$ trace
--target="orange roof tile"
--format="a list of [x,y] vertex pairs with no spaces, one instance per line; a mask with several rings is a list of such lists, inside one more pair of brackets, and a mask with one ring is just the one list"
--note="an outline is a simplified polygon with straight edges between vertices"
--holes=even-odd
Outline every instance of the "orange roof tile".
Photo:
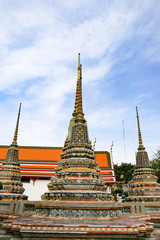
[[102,167],[109,167],[108,158],[108,157],[106,153],[97,153],[96,152],[95,159],[99,164],[100,169]]
[[[58,161],[61,159],[60,156],[62,149],[58,148],[53,148],[39,147],[19,147],[19,157],[20,161],[26,160],[30,161],[34,160],[35,162],[37,160],[42,161]],[[101,168],[106,167],[110,167],[109,161],[107,153],[105,153],[97,152],[95,155],[95,160],[99,163],[99,167]],[[5,159],[8,149],[7,147],[0,146],[0,159]]]
[[5,159],[5,158],[7,154],[8,148],[5,148],[1,147],[0,150],[0,159]]
[[[62,149],[56,148],[30,148],[32,147],[26,148],[28,147],[23,148],[19,147],[19,159],[22,160],[32,160],[49,161],[56,161],[60,160],[60,155],[62,151]],[[9,148],[6,148],[0,147],[0,159],[5,159],[8,149]]]
[[60,154],[62,151],[62,149],[48,149],[44,148],[46,149],[28,148],[19,148],[19,159],[22,160],[34,160],[51,161],[56,161],[60,160]]
[[[20,146],[19,148],[19,152],[20,168],[22,176],[41,177],[51,177],[56,174],[55,173],[55,169],[57,165],[57,161],[61,160],[60,155],[61,151],[62,153],[62,148],[48,147],[26,147]],[[115,182],[115,177],[114,172],[111,166],[110,156],[108,152],[95,152],[95,159],[99,164],[100,169],[101,167],[101,172],[100,172],[106,182]],[[0,160],[4,160],[6,156],[8,150],[8,146],[0,146]],[[1,167],[1,162],[0,165]]]

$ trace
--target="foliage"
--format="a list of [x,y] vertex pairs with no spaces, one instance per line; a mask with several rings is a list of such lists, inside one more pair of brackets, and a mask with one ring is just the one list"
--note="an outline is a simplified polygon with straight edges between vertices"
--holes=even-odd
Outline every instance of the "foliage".
[[128,197],[128,195],[129,195],[127,191],[124,191],[123,193],[124,197]]
[[123,163],[120,165],[115,164],[114,167],[115,171],[116,179],[117,182],[122,181],[126,184],[132,179],[135,167],[135,165],[133,165],[130,163]]
[[122,202],[125,202],[127,197],[129,196],[127,195],[129,195],[127,191],[124,191],[122,197]]
[[117,197],[118,196],[114,195],[114,199],[117,203],[118,199],[117,201]]
[[123,189],[121,188],[117,188],[115,191],[116,195],[118,193],[122,194],[123,193]]
[[111,188],[111,193],[114,197],[114,199],[117,203],[117,198],[116,193],[114,189],[115,188]]
[[111,188],[111,194],[114,195],[115,193],[115,192],[114,188]]
[[157,152],[153,157],[152,161],[149,162],[151,163],[153,168],[155,172],[155,174],[158,178],[157,182],[160,183],[160,149],[158,149]]

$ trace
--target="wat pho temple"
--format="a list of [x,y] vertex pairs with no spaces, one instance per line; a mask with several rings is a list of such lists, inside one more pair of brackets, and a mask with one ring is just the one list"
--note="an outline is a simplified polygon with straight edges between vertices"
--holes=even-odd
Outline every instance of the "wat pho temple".
[[[111,185],[116,182],[114,167],[112,157],[109,152],[105,151],[96,152],[89,138],[88,131],[87,122],[84,116],[82,101],[82,66],[80,62],[80,54],[78,54],[78,69],[75,101],[74,110],[69,125],[68,134],[65,140],[64,147],[42,147],[18,146],[17,141],[21,108],[20,104],[14,137],[11,146],[0,146],[0,159],[2,163],[0,170],[0,181],[2,185],[0,192],[0,219],[1,217],[0,239],[5,240],[15,240],[19,239],[26,240],[32,239],[36,240],[45,239],[73,239],[77,240],[84,239],[101,239],[105,240],[116,239],[120,240],[127,239],[131,239],[136,240],[141,239],[160,240],[160,187],[149,160],[148,155],[143,146],[139,120],[138,110],[136,107],[137,117],[139,144],[136,159],[136,166],[133,178],[129,183],[128,191],[129,195],[124,202],[115,202],[111,192]],[[31,195],[32,191],[41,195],[41,199],[34,199]]]

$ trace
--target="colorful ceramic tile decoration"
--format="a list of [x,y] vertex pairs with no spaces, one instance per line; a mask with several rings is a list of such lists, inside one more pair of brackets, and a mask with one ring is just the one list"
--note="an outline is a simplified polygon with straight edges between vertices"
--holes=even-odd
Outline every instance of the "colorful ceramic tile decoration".
[[[139,135],[139,144],[135,174],[132,183],[130,183],[130,195],[127,202],[114,202],[109,192],[107,192],[105,183],[100,174],[99,164],[95,159],[95,153],[88,136],[87,123],[84,117],[82,105],[82,67],[80,63],[80,53],[78,56],[78,73],[76,94],[75,105],[72,118],[69,125],[68,134],[63,149],[61,149],[61,157],[56,168],[56,175],[52,177],[51,181],[48,185],[49,191],[42,194],[42,201],[0,201],[0,217],[2,221],[2,227],[3,231],[0,230],[0,239],[7,240],[19,239],[26,240],[33,239],[37,240],[44,239],[71,239],[80,240],[93,239],[91,240],[101,239],[138,240],[136,239],[155,240],[152,236],[154,229],[154,222],[157,229],[160,225],[160,201],[155,202],[156,198],[159,200],[159,186],[156,182],[156,178],[151,167],[146,153],[143,146],[139,124],[138,111],[137,115]],[[17,141],[18,126],[19,116],[14,140],[8,151],[10,151],[7,156],[2,166],[2,176],[0,180],[3,180],[3,172],[9,182],[5,186],[9,188],[9,193],[12,197],[11,187],[13,182],[14,195],[23,197],[23,190],[20,180],[20,176],[18,156]],[[8,174],[12,174],[10,178],[8,180]],[[132,202],[140,200],[145,202]],[[157,188],[157,196],[155,194]],[[158,234],[158,229],[155,236]]]
[[145,148],[143,145],[140,127],[138,111],[138,108],[136,107],[137,120],[138,128],[138,134],[139,142],[138,151],[136,155],[136,167],[133,178],[130,182],[129,185],[129,197],[125,200],[130,201],[155,201],[160,201],[160,185],[157,181],[157,176],[155,176],[154,171],[150,163],[147,152],[146,153]]
[[42,200],[50,200],[54,201],[59,200],[70,200],[89,201],[93,200],[100,201],[111,201],[112,199],[111,193],[107,193],[106,186],[104,181],[100,175],[100,169],[97,161],[95,161],[95,154],[90,140],[88,134],[87,122],[84,116],[82,104],[82,66],[80,63],[80,54],[78,54],[78,72],[76,93],[74,110],[70,122],[68,131],[68,135],[65,141],[63,150],[61,154],[61,159],[58,163],[56,170],[56,177],[53,177],[48,185],[49,191],[42,195]]
[[2,166],[0,169],[0,183],[1,181],[3,187],[0,191],[0,197],[1,195],[2,199],[5,199],[10,200],[8,199],[15,200],[26,200],[28,197],[25,195],[23,195],[24,189],[21,182],[20,166],[19,161],[19,154],[17,142],[18,130],[21,107],[21,104],[20,104],[17,121],[14,137],[12,143],[9,148],[5,159],[2,164]]

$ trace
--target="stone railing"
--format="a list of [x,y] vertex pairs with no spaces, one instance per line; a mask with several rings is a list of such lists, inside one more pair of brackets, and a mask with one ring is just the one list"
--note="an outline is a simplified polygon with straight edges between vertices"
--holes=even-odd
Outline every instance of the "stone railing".
[[10,201],[0,201],[0,213],[6,212],[9,214],[21,214],[19,215],[28,214],[34,214],[42,216],[57,217],[94,217],[100,217],[104,218],[119,217],[125,215],[139,216],[146,215],[155,214],[160,214],[160,202],[156,202],[156,204],[153,202],[133,203],[123,202],[119,203],[111,202],[90,202],[89,203],[79,201],[75,202],[70,202],[60,201],[56,202],[48,201]]

